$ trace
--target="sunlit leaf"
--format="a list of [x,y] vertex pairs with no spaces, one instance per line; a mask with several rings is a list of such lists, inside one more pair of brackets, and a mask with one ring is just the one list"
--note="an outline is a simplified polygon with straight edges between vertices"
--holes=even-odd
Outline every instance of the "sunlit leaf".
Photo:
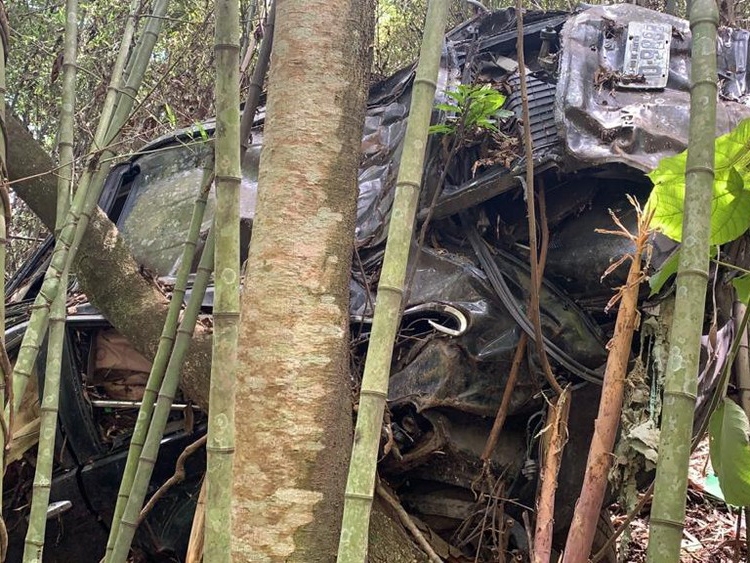
[[[732,132],[717,139],[715,147],[716,152],[711,217],[711,244],[722,244],[737,238],[750,227],[750,190],[746,187],[750,178],[750,120],[744,120]],[[686,151],[677,155],[662,159],[658,167],[649,174],[654,186],[647,206],[655,210],[652,225],[674,240],[681,241],[684,208]]]
[[429,134],[449,134],[455,132],[455,127],[447,124],[436,124],[429,127]]
[[165,114],[166,112],[167,119],[171,127],[176,127],[177,120],[175,115],[170,105],[168,104],[164,104]]
[[456,102],[436,104],[435,108],[453,115],[447,118],[446,123],[435,125],[430,128],[430,133],[451,134],[455,133],[461,123],[466,130],[478,128],[498,132],[497,121],[515,115],[511,112],[501,109],[507,98],[488,84],[479,86],[461,84],[454,90],[445,92],[447,96]]
[[459,113],[463,109],[456,105],[450,104],[442,103],[440,104],[436,104],[435,108],[441,111],[452,113]]

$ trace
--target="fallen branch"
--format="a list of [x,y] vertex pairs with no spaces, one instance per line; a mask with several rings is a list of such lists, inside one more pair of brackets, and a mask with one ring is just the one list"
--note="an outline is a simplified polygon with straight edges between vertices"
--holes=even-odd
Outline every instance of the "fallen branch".
[[443,563],[443,561],[434,550],[407,512],[401,505],[387,490],[378,480],[376,483],[376,492],[389,506],[395,510],[401,522],[412,534],[419,545],[428,556],[432,563]]
[[206,481],[204,479],[202,483],[192,524],[185,563],[201,563],[203,558],[204,544],[205,514]]
[[612,453],[621,416],[626,374],[630,357],[633,334],[637,327],[639,315],[637,310],[639,287],[643,277],[641,259],[646,252],[649,241],[649,226],[651,214],[644,214],[636,200],[629,198],[638,215],[638,232],[634,235],[627,231],[618,218],[610,211],[611,216],[620,230],[612,231],[596,231],[629,238],[636,245],[633,254],[625,256],[611,265],[603,275],[608,275],[629,258],[631,264],[626,283],[610,301],[608,308],[620,301],[613,337],[608,345],[609,353],[604,378],[601,398],[588,458],[581,496],[576,505],[563,557],[563,563],[578,563],[588,561],[608,482],[608,475],[612,461]]
[[547,427],[544,433],[548,436],[548,440],[541,479],[541,485],[537,505],[534,547],[532,562],[537,563],[549,563],[551,554],[553,533],[555,494],[558,484],[558,475],[562,459],[563,450],[568,440],[568,428],[567,424],[570,406],[570,391],[567,387],[548,407]]

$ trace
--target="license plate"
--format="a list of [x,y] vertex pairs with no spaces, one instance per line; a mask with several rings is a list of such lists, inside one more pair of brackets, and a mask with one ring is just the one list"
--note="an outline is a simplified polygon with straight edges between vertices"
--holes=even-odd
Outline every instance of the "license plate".
[[637,89],[658,89],[665,88],[668,80],[669,70],[670,49],[672,33],[672,26],[667,24],[661,24],[634,22],[629,22],[628,31],[622,74],[619,83],[620,88]]

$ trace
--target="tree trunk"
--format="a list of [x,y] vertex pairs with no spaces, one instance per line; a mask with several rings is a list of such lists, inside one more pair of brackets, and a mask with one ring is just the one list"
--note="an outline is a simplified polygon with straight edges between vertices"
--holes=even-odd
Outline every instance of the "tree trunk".
[[286,0],[278,4],[259,183],[260,189],[242,304],[236,410],[236,443],[233,512],[233,556],[239,561],[335,562],[351,433],[351,396],[348,366],[348,290],[357,194],[357,175],[374,13],[372,1]]

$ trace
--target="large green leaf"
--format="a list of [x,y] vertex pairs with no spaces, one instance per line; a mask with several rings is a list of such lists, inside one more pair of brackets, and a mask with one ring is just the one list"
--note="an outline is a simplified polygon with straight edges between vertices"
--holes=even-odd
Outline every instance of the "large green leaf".
[[[730,133],[716,139],[715,178],[713,188],[711,231],[711,244],[722,244],[737,238],[750,227],[750,154],[750,120],[744,120]],[[651,225],[659,229],[667,236],[677,241],[681,241],[684,203],[686,151],[677,155],[662,159],[658,167],[649,174],[654,186],[647,206],[655,211]]]
[[709,446],[711,463],[719,479],[722,492],[727,503],[737,506],[745,506],[750,505],[750,424],[744,411],[733,401],[725,398],[723,402],[711,416],[709,427]]

